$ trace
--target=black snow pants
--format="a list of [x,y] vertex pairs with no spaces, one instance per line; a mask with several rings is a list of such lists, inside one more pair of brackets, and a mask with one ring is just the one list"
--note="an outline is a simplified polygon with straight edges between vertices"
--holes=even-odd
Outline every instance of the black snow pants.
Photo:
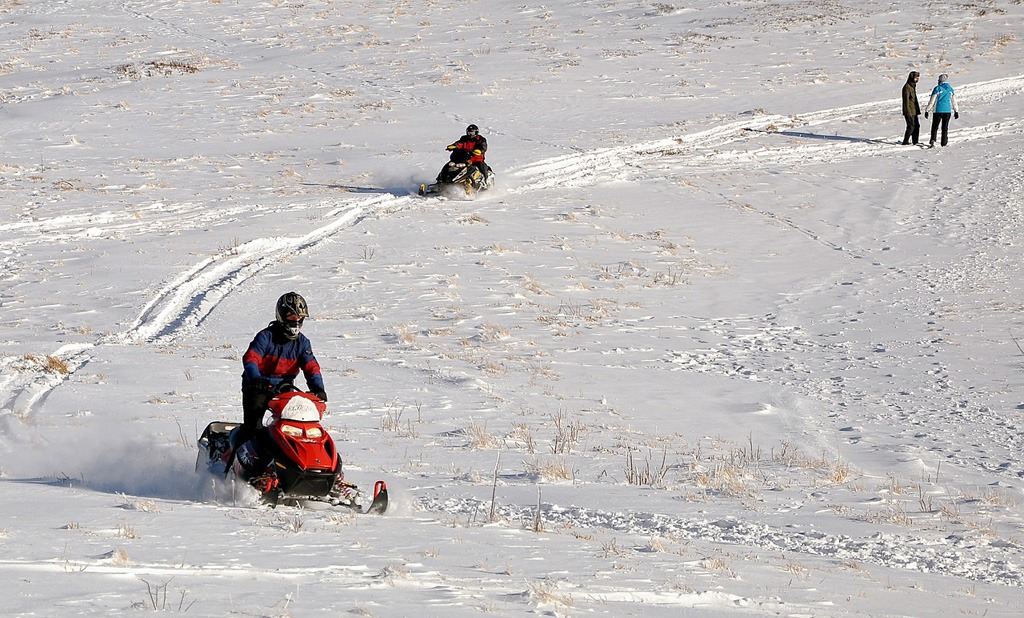
[[946,146],[948,143],[948,128],[952,113],[934,113],[931,126],[930,145],[934,145],[936,141],[937,136],[940,125],[941,125],[941,146]]
[[916,145],[919,141],[920,125],[919,117],[916,115],[905,115],[906,129],[902,144],[905,145],[912,144]]

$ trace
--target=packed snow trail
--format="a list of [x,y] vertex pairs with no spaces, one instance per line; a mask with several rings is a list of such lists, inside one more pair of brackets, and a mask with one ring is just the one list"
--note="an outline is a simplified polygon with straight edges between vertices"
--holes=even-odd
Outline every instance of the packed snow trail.
[[[226,296],[257,274],[288,256],[313,250],[325,240],[386,209],[399,209],[411,202],[413,198],[378,195],[336,209],[327,215],[331,222],[303,236],[256,239],[203,260],[159,289],[142,310],[136,320],[125,331],[102,337],[93,344],[65,345],[40,360],[9,357],[0,360],[0,366],[5,369],[0,380],[0,419],[10,415],[26,420],[31,419],[47,394],[90,361],[94,347],[110,345],[133,345],[147,343],[163,343],[195,330]],[[5,433],[9,430],[5,419],[0,428]]]
[[[1023,554],[1018,546],[988,544],[984,539],[951,536],[941,541],[908,535],[878,534],[866,539],[815,531],[786,530],[737,518],[711,520],[644,512],[612,513],[580,507],[542,504],[539,513],[542,526],[570,529],[603,528],[641,537],[657,537],[694,540],[783,551],[877,564],[890,568],[942,573],[967,579],[1016,586],[1024,586],[1024,570],[1018,565]],[[451,499],[443,500],[426,498],[420,503],[429,510],[464,516],[468,514],[489,511],[490,506],[471,499]],[[503,521],[532,525],[538,515],[537,506],[497,505],[495,514]]]
[[[520,193],[556,187],[574,187],[599,183],[642,179],[653,170],[687,174],[749,169],[766,166],[784,168],[799,164],[819,164],[878,154],[878,148],[897,147],[899,142],[890,136],[860,137],[813,134],[810,128],[861,117],[878,117],[892,113],[893,100],[877,101],[789,116],[774,114],[759,115],[691,134],[637,144],[551,158],[512,171],[510,175],[523,179],[519,186],[509,189],[509,193]],[[1006,100],[1016,101],[1024,91],[1024,75],[959,86],[957,96],[965,108],[999,104]],[[956,127],[956,139],[967,141],[987,139],[1000,135],[1024,133],[1024,118],[1017,118],[978,126]],[[791,146],[769,146],[753,149],[722,150],[727,146],[747,143],[766,134],[812,138],[814,143]]]
[[[335,208],[327,216],[332,221],[299,238],[257,238],[206,259],[164,284],[146,304],[128,329],[99,339],[95,344],[64,346],[48,355],[66,367],[67,373],[39,369],[16,358],[0,359],[0,365],[11,368],[0,380],[0,410],[27,418],[48,392],[89,361],[92,346],[164,342],[194,331],[225,297],[243,283],[286,256],[315,249],[320,242],[359,224],[364,218],[391,209],[402,209],[416,198],[386,194],[374,196]],[[879,138],[850,141],[841,146],[815,144],[750,151],[723,151],[722,147],[748,141],[760,131],[782,133],[781,129],[807,128],[855,117],[888,112],[893,101],[885,100],[817,111],[795,116],[765,115],[659,141],[560,156],[510,171],[509,176],[523,180],[506,191],[513,194],[618,180],[633,181],[651,167],[690,174],[705,170],[737,169],[760,165],[788,165],[810,161],[816,162],[871,155],[886,144]],[[61,234],[85,233],[104,216],[82,215],[7,224],[0,231],[18,234],[1,245],[19,246]],[[1024,75],[960,86],[959,93],[964,105],[993,104],[1018,97],[1024,89]],[[957,131],[957,139],[984,139],[1003,134],[1024,133],[1024,119],[1016,119]],[[210,215],[201,210],[190,215],[206,219]],[[131,228],[144,227],[135,222],[127,224]],[[124,218],[109,216],[110,222]]]
[[301,237],[256,239],[203,261],[167,284],[153,297],[130,328],[115,338],[121,343],[132,344],[146,342],[157,342],[195,330],[225,297],[259,272],[281,261],[284,257],[312,251],[323,241],[354,226],[384,208],[399,209],[410,202],[413,198],[383,195],[371,197],[354,204],[340,207],[325,216],[332,221]]

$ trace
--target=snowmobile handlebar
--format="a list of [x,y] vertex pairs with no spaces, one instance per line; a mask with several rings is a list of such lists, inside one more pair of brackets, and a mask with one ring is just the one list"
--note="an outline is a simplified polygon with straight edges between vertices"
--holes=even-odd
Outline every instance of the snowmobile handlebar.
[[290,379],[279,377],[266,378],[267,388],[270,392],[274,396],[293,391],[299,390]]
[[305,391],[295,385],[292,379],[284,378],[272,378],[267,380],[268,388],[272,398],[291,392],[303,392],[313,395],[323,402],[327,402],[327,396],[325,391],[317,389],[312,389]]

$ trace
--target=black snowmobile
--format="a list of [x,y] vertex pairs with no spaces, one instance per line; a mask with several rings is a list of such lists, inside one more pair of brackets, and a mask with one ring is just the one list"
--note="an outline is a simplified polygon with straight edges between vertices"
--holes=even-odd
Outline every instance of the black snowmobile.
[[419,189],[419,196],[442,196],[454,198],[472,199],[476,194],[489,188],[494,185],[494,173],[487,166],[488,172],[485,176],[475,164],[469,163],[472,156],[468,151],[461,149],[452,150],[448,163],[441,170],[433,184],[420,184]]

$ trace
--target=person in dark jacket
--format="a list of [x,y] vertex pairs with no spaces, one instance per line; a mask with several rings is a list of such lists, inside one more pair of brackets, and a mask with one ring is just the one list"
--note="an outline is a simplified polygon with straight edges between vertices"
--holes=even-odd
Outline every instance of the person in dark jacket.
[[920,126],[919,118],[921,111],[916,91],[916,86],[919,79],[919,72],[915,71],[911,71],[905,84],[902,90],[902,110],[906,123],[906,129],[902,144],[907,145],[912,144],[917,145],[919,140]]
[[477,167],[484,178],[484,187],[490,186],[493,178],[493,171],[485,161],[487,149],[487,142],[486,138],[479,134],[479,128],[474,124],[470,124],[466,129],[465,134],[457,141],[447,146],[447,150],[451,151],[458,150],[466,150],[471,156],[469,162]]
[[277,394],[282,383],[290,383],[302,372],[309,392],[326,402],[327,397],[319,364],[313,353],[309,339],[300,332],[304,319],[309,315],[306,302],[302,296],[293,291],[281,296],[276,303],[275,320],[256,334],[242,358],[243,369],[242,382],[243,432],[237,444],[254,435],[261,425],[270,400]]

